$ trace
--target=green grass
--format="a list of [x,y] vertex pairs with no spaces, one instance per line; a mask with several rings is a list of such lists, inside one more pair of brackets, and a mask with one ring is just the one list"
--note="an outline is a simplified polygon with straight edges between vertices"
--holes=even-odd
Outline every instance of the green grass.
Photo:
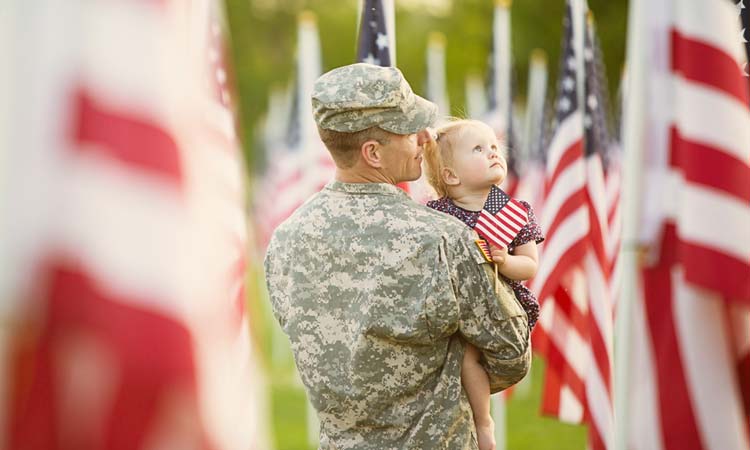
[[530,390],[524,394],[518,388],[507,403],[507,439],[506,450],[580,450],[585,448],[586,438],[586,428],[582,426],[566,424],[551,418],[541,416],[539,412],[541,403],[541,390],[543,383],[544,361],[536,357],[532,365]]
[[312,449],[307,444],[306,415],[306,396],[302,389],[287,383],[283,385],[272,385],[272,405],[273,413],[272,418],[273,434],[276,444],[276,450],[297,450]]

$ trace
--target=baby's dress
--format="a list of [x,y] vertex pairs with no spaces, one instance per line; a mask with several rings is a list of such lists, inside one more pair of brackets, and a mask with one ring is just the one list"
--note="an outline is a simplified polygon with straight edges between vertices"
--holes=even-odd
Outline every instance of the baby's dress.
[[[504,281],[510,285],[519,301],[527,314],[530,328],[536,324],[539,314],[539,304],[534,294],[521,281],[508,279],[506,276],[500,275]],[[515,238],[508,245],[508,253],[512,254],[517,246],[533,241],[538,244],[542,242],[544,238],[541,228],[538,224],[530,204],[522,200],[519,200],[528,211],[528,222],[519,232]],[[427,202],[427,206],[436,210],[450,214],[462,221],[468,226],[473,229],[477,221],[480,211],[470,211],[457,206],[449,197],[443,197],[439,199]],[[506,197],[505,203],[511,198],[502,191],[502,195]]]

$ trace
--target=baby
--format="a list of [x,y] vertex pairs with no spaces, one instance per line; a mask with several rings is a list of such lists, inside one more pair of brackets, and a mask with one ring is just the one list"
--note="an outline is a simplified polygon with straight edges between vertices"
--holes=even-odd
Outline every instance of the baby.
[[[437,139],[425,147],[426,178],[441,198],[427,203],[429,207],[453,215],[473,229],[488,198],[496,205],[504,206],[512,200],[498,186],[507,176],[507,164],[495,133],[488,125],[476,120],[456,120],[437,130]],[[512,287],[516,297],[527,313],[530,329],[538,319],[539,307],[535,297],[521,282],[534,276],[537,269],[537,246],[544,238],[529,203],[518,201],[526,211],[529,220],[520,229],[506,248],[490,247],[491,257],[503,279]],[[488,376],[480,364],[478,349],[468,344],[462,366],[462,382],[472,408],[480,450],[495,450],[494,423],[490,414],[490,389]]]

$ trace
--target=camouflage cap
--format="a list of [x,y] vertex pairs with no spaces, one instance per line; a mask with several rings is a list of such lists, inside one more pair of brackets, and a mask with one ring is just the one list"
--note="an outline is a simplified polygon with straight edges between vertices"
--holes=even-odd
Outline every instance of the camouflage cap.
[[415,94],[399,69],[392,67],[384,67],[363,63],[358,63],[333,69],[320,77],[315,83],[312,96],[313,113],[316,122],[320,128],[342,132],[356,132],[375,126],[387,131],[402,135],[416,133],[432,125],[437,117],[437,105]]

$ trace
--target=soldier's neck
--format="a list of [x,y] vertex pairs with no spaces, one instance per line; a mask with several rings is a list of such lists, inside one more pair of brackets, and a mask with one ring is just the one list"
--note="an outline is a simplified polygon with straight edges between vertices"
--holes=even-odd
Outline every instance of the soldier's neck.
[[359,168],[347,169],[337,167],[335,174],[335,180],[344,183],[378,183],[397,184],[397,181],[392,179],[380,171],[374,170],[368,170]]

